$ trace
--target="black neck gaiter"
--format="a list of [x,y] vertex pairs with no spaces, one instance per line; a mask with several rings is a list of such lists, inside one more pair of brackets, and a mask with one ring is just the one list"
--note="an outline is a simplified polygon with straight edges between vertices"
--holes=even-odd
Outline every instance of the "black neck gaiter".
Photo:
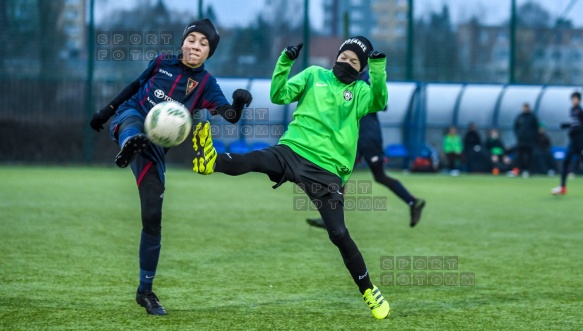
[[344,62],[336,62],[333,68],[333,73],[338,79],[340,81],[345,84],[350,84],[357,80],[360,73],[355,69],[348,63]]

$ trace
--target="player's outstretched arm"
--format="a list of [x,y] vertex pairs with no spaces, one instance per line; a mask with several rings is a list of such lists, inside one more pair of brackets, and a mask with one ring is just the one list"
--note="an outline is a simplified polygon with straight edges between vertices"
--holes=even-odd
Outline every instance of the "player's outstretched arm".
[[214,77],[211,76],[206,85],[203,94],[202,109],[208,109],[213,116],[217,114],[221,116],[227,121],[231,123],[237,123],[240,119],[244,108],[250,106],[253,99],[251,93],[244,89],[238,89],[233,92],[232,97],[232,103],[228,102],[222,90]]
[[362,117],[369,113],[380,111],[385,109],[387,105],[388,95],[388,91],[386,85],[386,55],[377,51],[374,51],[369,54],[369,59],[368,63],[369,69],[369,79],[370,85],[366,85],[358,92],[359,104],[365,105],[363,107],[359,107],[359,117]]
[[98,132],[103,129],[103,125],[111,118],[121,104],[132,97],[136,93],[137,93],[140,87],[140,83],[139,80],[135,80],[123,89],[108,105],[103,108],[99,110],[95,111],[90,122],[91,127]]
[[377,51],[372,51],[369,55],[369,60],[370,90],[371,93],[369,103],[369,112],[373,112],[385,109],[388,99],[388,92],[386,84],[387,75],[386,74],[386,55]]
[[233,97],[233,103],[230,105],[223,105],[218,107],[213,111],[211,111],[211,114],[218,114],[222,116],[226,120],[231,123],[236,123],[241,119],[242,112],[245,107],[249,107],[253,99],[252,94],[248,91],[244,89],[238,89],[233,92],[232,99]]
[[287,104],[298,100],[304,89],[306,84],[306,69],[297,75],[288,80],[289,73],[294,62],[297,58],[303,45],[302,42],[296,46],[289,46],[285,48],[279,58],[273,73],[270,91],[270,100],[275,104]]
[[139,91],[140,87],[153,75],[157,72],[158,67],[164,56],[160,55],[151,61],[145,71],[134,81],[133,81],[122,90],[108,105],[94,113],[90,124],[93,129],[99,132],[103,127],[103,125],[108,121],[110,117],[114,115],[120,105],[131,98],[135,94]]

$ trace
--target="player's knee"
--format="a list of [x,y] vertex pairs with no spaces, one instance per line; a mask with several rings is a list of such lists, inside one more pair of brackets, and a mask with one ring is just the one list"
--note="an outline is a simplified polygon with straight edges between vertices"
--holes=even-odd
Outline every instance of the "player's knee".
[[143,132],[144,132],[144,123],[142,119],[140,117],[136,116],[131,116],[126,119],[126,120],[119,124],[119,126],[116,131],[118,134],[130,127],[134,127],[138,129],[138,131]]
[[373,174],[374,179],[377,183],[390,182],[392,183],[394,180],[386,175],[384,172],[377,172]]
[[397,181],[394,179],[386,175],[386,174],[382,168],[373,172],[373,177],[376,183],[388,184],[391,185],[396,183]]
[[339,232],[335,235],[330,232],[330,239],[339,250],[344,260],[346,260],[352,257],[359,252],[357,247],[351,237],[346,228],[344,230]]
[[347,227],[329,227],[328,230],[329,239],[330,239],[332,243],[338,247],[341,247],[346,239],[349,238],[348,232],[346,228]]
[[145,223],[143,225],[143,230],[148,234],[154,236],[160,236],[161,234],[162,229],[161,224],[157,224]]
[[144,232],[154,236],[158,236],[161,235],[161,229],[162,231],[161,223],[162,213],[161,209],[155,208],[147,208],[142,211],[142,223]]

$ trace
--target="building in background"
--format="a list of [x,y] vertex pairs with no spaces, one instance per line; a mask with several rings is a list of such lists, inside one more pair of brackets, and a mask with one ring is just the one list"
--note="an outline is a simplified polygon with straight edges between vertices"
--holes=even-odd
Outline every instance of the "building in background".
[[548,29],[534,30],[518,31],[518,42],[524,45],[533,45],[530,56],[526,58],[524,69],[518,72],[519,78],[540,81],[544,83],[555,84],[568,84],[579,85],[583,84],[583,78],[582,74],[583,66],[583,29],[564,28],[558,29]]
[[372,7],[375,17],[376,23],[372,30],[370,35],[373,40],[377,44],[393,48],[400,48],[405,49],[407,40],[408,14],[409,11],[408,0],[372,0]]
[[354,36],[359,35],[370,36],[371,32],[375,25],[375,16],[373,12],[371,4],[373,0],[323,0],[324,12],[324,27],[323,34],[329,36],[340,36],[344,37],[344,15],[347,14],[349,18],[349,25],[348,36]]
[[[535,28],[518,28],[516,35],[516,41],[515,74],[516,80],[522,83],[547,84],[571,84],[576,85],[583,84],[583,29],[567,27],[561,28],[539,27]],[[457,32],[458,46],[458,59],[460,63],[460,67],[469,82],[487,82],[504,83],[508,82],[510,49],[508,26],[483,26],[474,21],[459,26]]]
[[344,38],[339,36],[336,37],[332,36],[316,36],[311,38],[310,49],[310,64],[320,66],[326,68],[332,68],[337,58],[337,50],[344,40]]
[[509,44],[508,26],[487,26],[481,25],[476,21],[472,21],[457,27],[458,55],[459,67],[462,72],[462,76],[467,77],[469,82],[489,82],[504,83],[508,82],[509,58],[510,49]]
[[62,26],[63,32],[66,39],[65,44],[65,49],[61,52],[61,56],[67,58],[76,58],[80,57],[86,47],[87,30],[86,21],[86,0],[64,0],[64,5],[59,22]]
[[[408,14],[409,9],[407,0],[323,0],[324,24],[323,35],[329,37],[344,37],[345,33],[351,36],[362,35],[370,39],[375,48],[387,53],[391,60],[387,68],[388,73],[392,79],[404,79],[405,71],[404,67],[407,42]],[[349,25],[347,32],[345,26],[347,21]]]

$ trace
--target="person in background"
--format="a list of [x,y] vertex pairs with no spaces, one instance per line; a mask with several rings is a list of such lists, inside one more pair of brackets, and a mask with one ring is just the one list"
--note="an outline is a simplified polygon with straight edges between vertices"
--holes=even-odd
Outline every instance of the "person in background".
[[498,130],[493,128],[489,130],[488,136],[485,144],[486,150],[489,153],[492,164],[492,175],[498,175],[502,171],[506,171],[510,166],[511,160],[507,155],[507,151],[501,138]]
[[566,195],[566,185],[567,177],[569,173],[572,159],[577,156],[581,157],[583,153],[583,110],[580,105],[581,99],[581,92],[574,92],[571,96],[572,107],[570,113],[570,121],[562,124],[560,128],[568,129],[569,133],[570,143],[563,163],[561,175],[561,185],[551,190],[552,195]]
[[489,161],[487,153],[485,153],[482,147],[482,141],[475,123],[470,123],[468,130],[465,135],[463,141],[463,155],[468,172],[483,172],[490,171],[489,166]]
[[450,126],[448,129],[443,141],[443,151],[447,158],[448,162],[448,168],[450,172],[450,175],[455,176],[459,175],[459,169],[463,147],[461,138],[458,133],[456,127]]
[[539,128],[539,132],[537,142],[533,154],[533,172],[539,173],[546,174],[550,176],[554,176],[558,170],[557,165],[552,152],[552,145],[550,139],[546,133],[545,127],[542,123]]
[[539,127],[539,121],[536,115],[532,112],[529,104],[524,102],[523,106],[522,113],[518,115],[514,123],[514,132],[516,136],[517,144],[515,149],[516,159],[515,167],[509,175],[512,176],[516,176],[522,174],[523,178],[529,178],[529,170],[532,159],[532,153],[538,137]]

